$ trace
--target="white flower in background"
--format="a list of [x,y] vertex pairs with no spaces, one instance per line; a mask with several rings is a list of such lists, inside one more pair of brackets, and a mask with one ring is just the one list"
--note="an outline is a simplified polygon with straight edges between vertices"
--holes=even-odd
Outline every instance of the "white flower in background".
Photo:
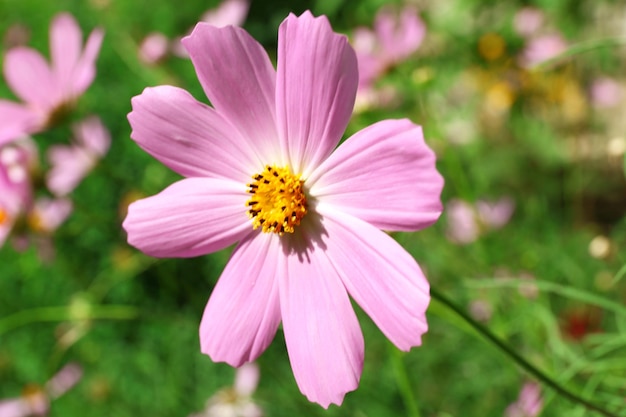
[[259,367],[254,363],[247,363],[236,370],[234,386],[219,391],[207,401],[205,410],[197,414],[194,414],[188,417],[261,417],[263,413],[260,407],[252,400],[251,396],[256,389],[259,378]]

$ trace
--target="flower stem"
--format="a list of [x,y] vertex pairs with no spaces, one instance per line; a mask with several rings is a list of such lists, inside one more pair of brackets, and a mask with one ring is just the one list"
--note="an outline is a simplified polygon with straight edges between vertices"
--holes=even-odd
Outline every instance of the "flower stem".
[[14,329],[31,323],[42,322],[70,321],[75,320],[95,320],[99,319],[120,320],[126,320],[138,318],[139,312],[135,307],[120,305],[103,305],[101,306],[91,306],[90,310],[79,314],[72,310],[71,306],[53,307],[43,307],[23,310],[0,319],[0,335]]
[[571,401],[579,404],[606,417],[618,417],[617,415],[597,405],[564,387],[551,377],[537,368],[516,352],[509,346],[493,334],[485,327],[470,317],[459,307],[453,302],[437,290],[431,287],[431,297],[453,312],[468,324],[489,342],[496,346],[500,351],[509,357],[527,372],[546,385],[555,390],[557,394]]
[[400,390],[408,417],[420,417],[419,409],[412,389],[410,383],[403,360],[402,352],[389,342],[389,350],[398,386]]
[[603,48],[612,47],[623,47],[626,43],[626,38],[616,37],[612,38],[608,38],[591,40],[572,45],[563,52],[551,58],[540,63],[532,69],[539,70],[544,70],[557,62],[560,62],[565,59],[573,56],[592,51]]

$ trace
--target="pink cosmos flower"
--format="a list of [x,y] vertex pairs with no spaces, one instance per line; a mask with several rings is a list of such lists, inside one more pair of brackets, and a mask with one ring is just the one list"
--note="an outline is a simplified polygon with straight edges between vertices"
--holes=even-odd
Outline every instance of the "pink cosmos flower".
[[50,407],[50,400],[54,400],[62,395],[74,386],[82,378],[82,369],[78,364],[70,363],[65,366],[46,383],[44,387],[33,385],[27,386],[20,397],[4,400],[0,400],[0,417],[17,417],[40,416],[47,415]]
[[519,58],[520,65],[524,67],[533,67],[557,56],[566,50],[567,44],[561,35],[557,34],[546,35],[540,36],[530,40]]
[[4,75],[9,86],[24,103],[17,103],[6,100],[0,100],[0,144],[7,142],[25,134],[36,133],[46,128],[58,113],[72,106],[77,98],[84,93],[95,77],[95,63],[103,37],[103,30],[96,29],[90,35],[83,50],[82,45],[82,32],[74,18],[69,13],[61,13],[53,19],[50,29],[51,64],[48,64],[40,53],[28,47],[17,47],[9,50],[4,59]]
[[515,30],[521,37],[529,37],[537,33],[544,24],[544,15],[541,10],[531,7],[524,7],[515,14],[513,24]]
[[457,199],[451,199],[446,205],[447,227],[447,237],[452,241],[456,243],[463,244],[471,243],[477,239],[480,233],[479,226],[476,220],[476,214],[472,205],[465,201]]
[[419,48],[425,36],[426,29],[415,8],[411,6],[405,6],[398,15],[391,9],[384,7],[377,13],[374,25],[374,31],[364,28],[357,28],[353,35],[353,42],[358,58],[360,85],[368,85],[385,72],[388,68],[405,60]]
[[618,105],[622,99],[623,95],[623,89],[621,84],[617,81],[608,77],[602,77],[593,81],[593,82],[590,88],[590,96],[592,105],[596,108],[601,109],[605,109],[614,107]]
[[57,199],[53,199],[42,197],[36,200],[27,208],[23,214],[27,228],[25,227],[13,231],[12,242],[13,246],[16,251],[26,251],[32,244],[35,248],[39,257],[42,262],[50,262],[54,259],[55,251],[51,236],[67,218],[73,210],[73,206],[70,200],[61,198]]
[[512,198],[508,197],[503,197],[496,201],[492,202],[484,200],[478,200],[476,203],[476,208],[479,222],[480,222],[489,229],[499,229],[508,223],[515,209],[515,204]]
[[208,301],[200,327],[201,350],[215,360],[238,366],[256,359],[272,341],[281,320],[290,361],[298,386],[309,399],[325,406],[341,403],[346,392],[356,389],[362,369],[364,343],[360,327],[350,302],[349,293],[396,346],[404,351],[421,344],[421,336],[427,329],[425,311],[429,302],[429,285],[415,260],[384,231],[414,231],[433,224],[442,212],[440,196],[444,181],[435,168],[435,155],[424,142],[421,128],[408,120],[384,120],[356,133],[334,151],[351,117],[358,82],[357,57],[344,36],[334,33],[327,19],[306,12],[299,17],[290,14],[279,27],[277,71],[262,46],[240,27],[218,28],[200,22],[191,35],[183,40],[204,90],[214,108],[198,102],[187,91],[171,86],[148,88],[132,99],[131,136],[140,146],[169,167],[186,177],[154,196],[132,203],[124,223],[130,244],[155,257],[190,257],[215,252],[238,242]]
[[238,368],[235,377],[235,382],[233,387],[219,391],[207,401],[206,407],[204,411],[198,414],[194,414],[189,417],[261,417],[263,413],[262,409],[252,400],[251,396],[256,389],[259,378],[259,367],[254,363],[247,363]]
[[39,169],[38,150],[36,143],[29,136],[24,136],[6,145],[0,147],[0,163],[3,164],[11,181],[16,183],[21,182],[29,182],[33,174]]
[[493,202],[489,202],[484,200],[480,200],[476,202],[475,206],[465,201],[457,199],[450,200],[447,204],[446,210],[448,223],[447,226],[447,236],[453,242],[460,244],[467,244],[473,242],[485,231],[498,229],[504,226],[510,219],[516,206],[511,198],[505,197]]
[[167,56],[169,49],[169,39],[163,34],[159,32],[153,32],[146,36],[141,43],[139,47],[139,59],[143,62],[150,65],[156,64]]
[[71,145],[54,145],[49,148],[47,156],[51,167],[46,177],[47,188],[57,196],[64,196],[70,193],[105,154],[109,149],[111,138],[108,130],[97,116],[92,116],[73,126],[75,142]]
[[0,247],[3,245],[11,232],[16,221],[27,209],[31,203],[32,196],[31,181],[29,170],[29,166],[32,162],[30,152],[36,152],[36,148],[31,148],[35,145],[27,139],[24,139],[5,146],[0,149]]
[[509,405],[505,412],[505,417],[534,417],[538,415],[544,405],[541,396],[540,387],[537,383],[529,382],[524,384],[517,400],[517,401]]
[[63,198],[53,199],[42,197],[36,200],[28,215],[28,222],[31,229],[36,232],[42,234],[50,234],[56,230],[67,218],[72,213],[73,206],[71,201]]

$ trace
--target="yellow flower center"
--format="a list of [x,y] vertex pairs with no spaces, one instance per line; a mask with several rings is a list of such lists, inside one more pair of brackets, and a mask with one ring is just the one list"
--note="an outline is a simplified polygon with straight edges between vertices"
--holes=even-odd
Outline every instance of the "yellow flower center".
[[4,209],[0,207],[0,225],[4,224],[8,219],[9,218],[8,214]]
[[245,203],[249,207],[248,214],[252,220],[254,229],[261,227],[263,232],[267,233],[272,232],[281,235],[294,232],[294,227],[299,226],[302,219],[307,212],[307,203],[303,186],[304,182],[299,175],[294,175],[288,167],[281,168],[267,165],[263,172],[253,176],[254,182],[248,184],[248,192],[253,196]]

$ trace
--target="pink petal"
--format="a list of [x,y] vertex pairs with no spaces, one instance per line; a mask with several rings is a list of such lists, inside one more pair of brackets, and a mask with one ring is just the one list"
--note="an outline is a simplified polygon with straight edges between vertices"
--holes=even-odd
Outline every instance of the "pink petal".
[[376,50],[378,46],[378,40],[375,33],[371,30],[367,28],[363,27],[358,27],[354,29],[352,38],[352,45],[358,58],[360,59],[360,54],[373,54]]
[[325,161],[318,167],[307,181],[311,195],[315,198],[385,230],[414,230],[423,228],[435,222],[441,213],[442,207],[440,197],[444,180],[435,168],[435,153],[425,144],[421,128],[407,119],[382,121],[358,132],[346,141]]
[[40,119],[40,115],[27,106],[6,100],[0,100],[0,146],[30,133],[35,133],[38,129]]
[[429,285],[417,263],[400,245],[385,233],[365,222],[339,212],[320,203],[317,210],[324,218],[324,226],[328,235],[326,253],[334,268],[340,276],[348,292],[372,319],[381,330],[399,349],[408,351],[411,347],[421,345],[421,336],[428,328],[425,313],[430,301]]
[[0,204],[4,210],[8,212],[11,216],[16,215],[31,203],[32,187],[28,164],[32,161],[29,159],[37,154],[31,155],[27,153],[31,151],[28,147],[30,145],[21,140],[13,143],[0,149]]
[[103,124],[100,118],[96,116],[90,116],[74,126],[74,135],[77,143],[87,152],[95,157],[102,157],[109,149],[111,140],[109,131],[107,129]]
[[359,89],[367,88],[380,76],[384,69],[385,64],[379,57],[381,51],[378,51],[378,40],[374,32],[367,28],[359,27],[354,30],[352,42],[358,61],[359,85]]
[[517,12],[514,17],[513,24],[515,30],[521,37],[529,37],[538,31],[544,23],[544,15],[541,10],[531,7],[524,7]]
[[285,339],[290,360],[296,381],[301,391],[311,401],[316,402],[326,408],[332,403],[340,405],[346,393],[355,389],[358,385],[363,363],[364,343],[358,322],[345,289],[337,272],[327,257],[324,249],[318,245],[310,244],[306,246],[296,243],[284,251],[289,251],[285,260],[280,260],[278,273],[281,309]]
[[160,86],[146,89],[142,94],[133,98],[131,102],[133,110],[128,116],[132,129],[131,137],[146,151],[170,168],[184,176],[194,176],[235,179],[243,184],[249,182],[251,176],[258,172],[259,164],[231,124],[211,108],[197,101],[187,92],[177,87]]
[[276,96],[277,116],[282,150],[289,153],[285,156],[294,172],[301,173],[306,177],[314,167],[331,153],[341,138],[352,114],[358,81],[357,59],[345,36],[334,33],[325,15],[315,19],[308,11],[297,17],[291,14],[284,20],[279,29],[278,42],[278,60]]
[[472,206],[468,203],[462,200],[456,199],[451,199],[446,205],[447,226],[446,235],[452,242],[462,244],[470,243],[476,240],[480,233],[479,226],[476,220],[476,213]]
[[57,196],[63,196],[73,191],[80,182],[95,165],[99,159],[106,153],[110,145],[110,134],[97,116],[91,116],[73,126],[75,145],[54,145],[49,147],[47,153],[51,167],[46,176],[46,183],[49,190]]
[[158,194],[132,203],[128,209],[128,214],[122,225],[128,234],[128,243],[149,255],[156,257],[192,257],[218,251],[236,242],[252,230],[252,225],[246,213],[245,201],[249,198],[244,186],[233,181],[202,178],[189,178],[176,182]]
[[70,200],[61,198],[57,199],[53,199],[42,197],[37,199],[32,210],[31,216],[36,219],[36,224],[39,231],[49,233],[54,232],[67,218],[73,209],[73,205]]
[[504,413],[505,417],[535,417],[539,414],[543,406],[543,402],[541,395],[540,387],[537,383],[531,382],[527,382],[523,387],[516,402],[513,403],[508,406]]
[[153,32],[146,36],[141,43],[139,49],[139,56],[140,60],[147,64],[152,65],[157,63],[166,57],[169,49],[169,39],[163,34],[159,32]]
[[82,46],[82,32],[76,21],[70,13],[59,13],[53,20],[50,27],[50,47],[52,67],[57,79],[61,84],[66,85],[71,81],[73,75],[73,71],[80,57]]
[[[253,394],[257,387],[260,376],[260,371],[258,365],[255,363],[246,363],[237,369],[234,385],[234,388],[238,395],[246,396],[250,396]],[[278,318],[277,322],[280,322],[280,315],[278,307],[276,310]],[[271,335],[270,343],[274,336],[274,334]],[[278,301],[275,306],[279,307]],[[275,295],[277,295],[276,291]]]
[[83,375],[83,371],[81,366],[75,363],[69,363],[56,373],[46,384],[46,388],[50,396],[54,399],[64,394],[80,381]]
[[91,168],[93,164],[93,158],[82,149],[74,146],[60,145],[53,145],[48,148],[47,155],[51,167],[46,175],[46,184],[49,190],[56,196],[65,196],[74,190],[82,180]]
[[480,200],[476,202],[476,206],[478,217],[487,227],[494,229],[500,228],[507,224],[511,218],[515,208],[515,204],[512,198],[508,197],[504,197],[494,202],[491,202]]
[[76,64],[74,71],[73,79],[70,85],[67,86],[69,94],[74,98],[80,96],[90,86],[94,79],[96,74],[96,60],[99,53],[104,36],[104,31],[96,27],[90,34],[86,42],[84,50],[80,58]]
[[0,417],[27,417],[32,415],[32,409],[26,399],[19,397],[19,398],[0,400]]
[[543,62],[556,57],[567,49],[567,44],[560,34],[550,34],[531,39],[526,46],[523,52],[519,58],[520,64],[525,67],[530,67],[541,64]]
[[198,23],[190,36],[183,38],[182,43],[188,51],[200,81],[207,96],[216,110],[227,119],[241,132],[246,146],[258,154],[263,165],[272,162],[271,157],[275,152],[277,134],[275,119],[275,72],[267,54],[261,45],[243,29],[230,26],[222,28],[217,28],[205,23]]
[[521,407],[525,412],[527,416],[533,417],[538,415],[540,411],[543,406],[543,401],[541,395],[541,388],[539,384],[532,382],[527,382],[523,387],[520,393],[518,401]]
[[401,11],[399,17],[390,9],[382,9],[377,15],[375,25],[376,32],[379,37],[382,49],[381,53],[389,59],[393,63],[398,63],[405,59],[419,48],[425,35],[426,29],[415,8],[408,6]]
[[6,54],[4,64],[4,73],[6,81],[15,94],[22,100],[31,105],[36,106],[43,111],[48,111],[58,103],[61,93],[55,80],[55,78],[48,64],[40,53],[32,49],[24,47],[18,47],[12,49]]
[[200,338],[202,352],[208,355],[215,361],[224,361],[236,367],[246,362],[255,360],[267,347],[273,339],[280,322],[280,313],[278,297],[277,265],[276,258],[281,256],[278,236],[261,233],[252,233],[237,246],[216,285],[207,304],[200,327]]
[[623,90],[621,84],[617,81],[611,78],[605,77],[601,77],[594,80],[590,88],[590,94],[591,102],[593,106],[600,109],[611,108],[619,104],[623,96]]

